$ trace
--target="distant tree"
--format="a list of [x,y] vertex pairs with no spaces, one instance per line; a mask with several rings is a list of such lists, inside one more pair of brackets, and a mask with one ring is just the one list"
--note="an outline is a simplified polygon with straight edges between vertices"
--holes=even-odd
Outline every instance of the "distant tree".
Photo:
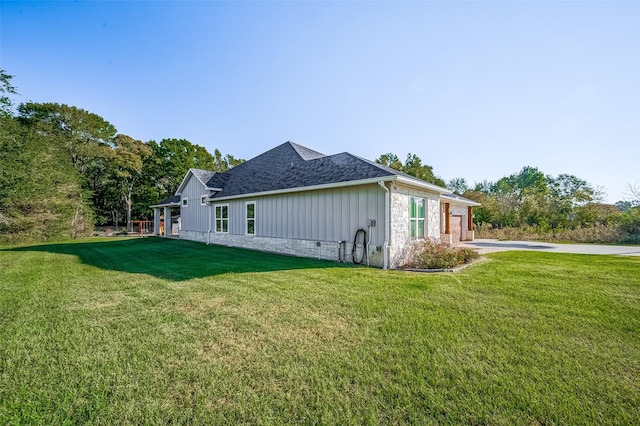
[[37,241],[64,238],[74,238],[88,234],[92,227],[92,214],[84,196],[77,170],[73,167],[66,153],[59,148],[58,136],[43,134],[32,127],[23,125],[11,118],[2,118],[0,122],[0,235],[5,239],[13,241]]
[[19,120],[23,123],[37,128],[40,133],[57,136],[62,148],[68,153],[74,167],[84,176],[94,160],[109,156],[113,141],[117,131],[113,125],[98,115],[77,107],[54,103],[33,103],[29,102],[21,104],[18,108]]
[[128,231],[131,231],[131,217],[134,190],[135,186],[140,182],[144,163],[153,153],[152,148],[138,140],[136,140],[127,135],[119,134],[114,138],[114,162],[112,170],[113,179],[120,193],[120,198],[124,201],[126,209],[126,222]]
[[637,183],[633,184],[629,183],[626,186],[626,191],[625,195],[628,197],[628,201],[634,206],[640,206],[640,185]]
[[11,83],[11,81],[14,76],[7,74],[5,70],[0,68],[0,116],[9,117],[11,116],[11,112],[12,104],[11,100],[8,95],[17,94],[16,89]]
[[462,195],[469,190],[468,184],[465,178],[456,177],[452,179],[448,182],[446,187],[451,191],[459,195]]
[[403,164],[395,154],[391,153],[386,153],[377,158],[375,162],[384,166],[392,168],[396,170],[403,171]]
[[396,154],[390,153],[382,155],[375,160],[375,162],[384,166],[389,167],[430,183],[443,187],[447,184],[440,178],[434,175],[432,167],[428,165],[423,165],[421,160],[417,155],[409,153],[403,165]]

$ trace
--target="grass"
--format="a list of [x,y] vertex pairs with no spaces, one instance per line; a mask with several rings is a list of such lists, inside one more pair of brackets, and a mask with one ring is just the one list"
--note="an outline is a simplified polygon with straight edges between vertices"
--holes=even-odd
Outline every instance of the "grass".
[[640,258],[525,252],[493,253],[488,261],[455,274],[422,274],[371,269],[186,242],[152,239],[96,239],[59,244],[1,248],[0,253],[0,424],[272,424],[276,423],[373,424],[640,424]]

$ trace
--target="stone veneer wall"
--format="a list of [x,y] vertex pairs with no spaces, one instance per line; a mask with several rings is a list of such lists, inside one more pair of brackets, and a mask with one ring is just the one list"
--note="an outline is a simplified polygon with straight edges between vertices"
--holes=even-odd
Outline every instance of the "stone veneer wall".
[[[211,233],[211,243],[222,245],[290,255],[303,257],[338,261],[338,241],[319,241],[265,237],[228,234]],[[207,232],[193,231],[186,231],[182,230],[180,234],[180,238],[205,243],[207,243]],[[383,267],[383,253],[375,250],[375,247],[369,247],[369,262],[371,266]],[[346,251],[345,249],[347,261],[351,263],[352,242],[346,242]]]
[[410,197],[420,197],[426,199],[426,216],[425,237],[437,242],[440,242],[440,201],[439,194],[432,193],[398,185],[393,185],[390,192],[391,221],[390,232],[390,256],[389,265],[391,269],[397,267],[404,257],[405,253],[411,242],[409,230],[409,209]]

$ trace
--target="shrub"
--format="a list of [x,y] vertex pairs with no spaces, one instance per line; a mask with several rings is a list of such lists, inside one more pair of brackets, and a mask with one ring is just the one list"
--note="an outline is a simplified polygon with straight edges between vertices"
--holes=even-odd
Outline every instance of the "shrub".
[[401,262],[401,268],[438,269],[449,269],[464,264],[468,263],[479,258],[479,254],[474,250],[469,248],[451,247],[441,243],[436,243],[429,240],[415,242],[409,246],[403,262]]

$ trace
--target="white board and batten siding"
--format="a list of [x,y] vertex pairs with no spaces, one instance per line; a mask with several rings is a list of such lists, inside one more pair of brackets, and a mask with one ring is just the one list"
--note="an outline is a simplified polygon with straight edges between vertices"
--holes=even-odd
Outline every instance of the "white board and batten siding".
[[[206,205],[201,205],[201,196],[208,196],[208,192],[200,181],[196,177],[192,175],[181,193],[181,206],[180,210],[181,218],[181,230],[186,231],[207,232],[209,225],[208,219],[209,207]],[[186,198],[189,201],[186,207],[182,205],[182,200]]]
[[384,192],[376,185],[363,185],[358,186],[321,190],[305,191],[226,201],[214,202],[212,211],[215,216],[215,205],[229,205],[229,233],[239,235],[246,234],[246,202],[255,202],[255,221],[256,231],[255,236],[320,241],[331,241],[352,240],[358,228],[367,228],[367,219],[376,219],[376,226],[372,228],[371,244],[382,244],[384,237]]
[[[212,233],[207,235],[208,219],[205,212],[205,219],[197,219],[207,224],[196,232],[181,232],[181,238],[191,239],[232,246],[333,260],[338,260],[338,241],[345,241],[345,255],[350,262],[352,244],[356,231],[361,228],[368,232],[370,260],[371,265],[382,265],[382,252],[376,249],[384,243],[384,193],[377,184],[279,194],[228,200],[212,201],[211,206]],[[227,205],[229,218],[228,225],[229,233],[215,232],[215,206]],[[246,206],[248,201],[255,203],[255,235],[247,235]],[[376,227],[367,228],[367,219],[376,220]],[[188,221],[192,220],[190,215]]]

